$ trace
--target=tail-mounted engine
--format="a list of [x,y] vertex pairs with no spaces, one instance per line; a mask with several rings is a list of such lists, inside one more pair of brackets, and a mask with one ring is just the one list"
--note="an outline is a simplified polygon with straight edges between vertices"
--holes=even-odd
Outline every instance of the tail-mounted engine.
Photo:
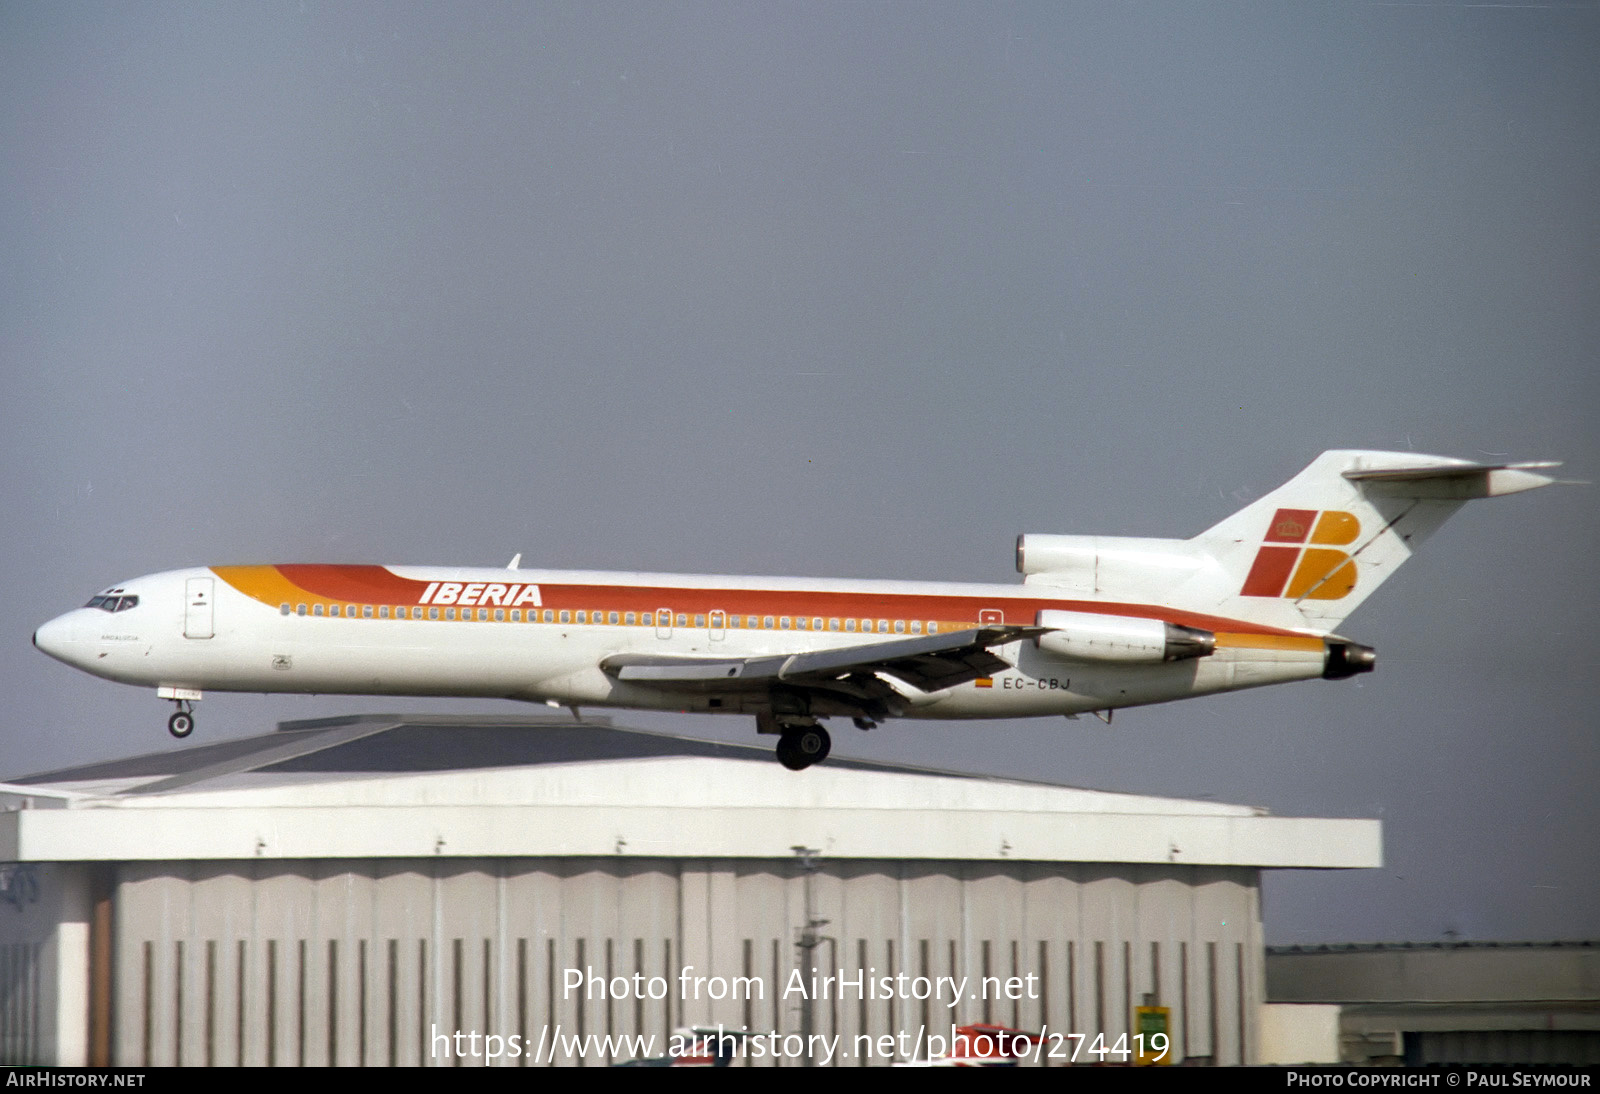
[[1042,609],[1038,614],[1038,625],[1051,629],[1035,639],[1039,649],[1074,660],[1134,663],[1160,663],[1209,656],[1215,651],[1216,638],[1212,632],[1156,619],[1116,616]]

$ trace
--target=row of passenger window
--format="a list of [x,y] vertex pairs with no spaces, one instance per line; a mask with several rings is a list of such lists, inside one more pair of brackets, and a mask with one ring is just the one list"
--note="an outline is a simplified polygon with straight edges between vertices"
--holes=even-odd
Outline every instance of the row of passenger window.
[[[935,621],[742,615],[715,613],[693,615],[693,627],[703,629],[768,629],[856,633],[937,634],[939,625]],[[469,621],[523,622],[525,617],[521,609],[456,608],[324,604],[280,604],[281,615],[346,618]],[[632,612],[542,609],[542,623],[688,628],[691,615],[667,610]],[[528,609],[525,622],[541,622],[539,609]]]

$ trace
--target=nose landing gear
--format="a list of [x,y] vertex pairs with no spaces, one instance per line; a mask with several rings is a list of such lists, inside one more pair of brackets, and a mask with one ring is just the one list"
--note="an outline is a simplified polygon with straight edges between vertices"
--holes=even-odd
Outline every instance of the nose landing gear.
[[195,722],[193,712],[193,702],[201,698],[201,693],[196,690],[163,686],[157,689],[158,697],[172,701],[178,710],[168,720],[168,731],[174,737],[180,739],[188,737],[193,731]]
[[192,733],[194,725],[193,711],[179,710],[170,717],[168,723],[168,729],[173,737],[181,739],[188,737]]

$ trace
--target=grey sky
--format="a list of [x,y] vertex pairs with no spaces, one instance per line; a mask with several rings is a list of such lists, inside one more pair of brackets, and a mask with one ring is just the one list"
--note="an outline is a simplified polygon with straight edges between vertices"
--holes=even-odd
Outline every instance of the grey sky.
[[[550,566],[1010,581],[1017,531],[1189,536],[1261,494],[1329,447],[1407,448],[1462,457],[1565,458],[1573,478],[1595,476],[1600,315],[1600,11],[1595,4],[1131,3],[1020,4],[0,5],[0,438],[9,594],[0,608],[0,672],[12,689],[0,763],[6,774],[167,747],[165,703],[52,663],[28,646],[31,629],[114,579],[223,561],[359,561]],[[892,723],[868,736],[838,730],[838,751],[1104,787],[1260,803],[1282,813],[1383,816],[1389,865],[1380,872],[1280,876],[1267,885],[1272,940],[1600,937],[1594,488],[1567,487],[1471,506],[1344,628],[1381,655],[1376,675],[1122,712],[1111,729],[1094,722]],[[385,708],[468,710],[473,704],[217,695],[200,704],[196,743],[260,731],[279,718]],[[749,720],[626,716],[637,724],[747,740]]]

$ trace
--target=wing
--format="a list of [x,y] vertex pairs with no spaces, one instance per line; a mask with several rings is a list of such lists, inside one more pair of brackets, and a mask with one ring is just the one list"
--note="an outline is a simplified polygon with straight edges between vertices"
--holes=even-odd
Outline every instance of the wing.
[[1048,628],[1017,625],[997,625],[917,638],[784,655],[743,658],[716,658],[630,654],[619,654],[602,660],[601,669],[619,680],[671,690],[708,691],[750,691],[783,685],[849,692],[852,688],[869,688],[880,672],[926,692],[938,691],[1002,671],[1011,665],[990,651],[992,647],[1041,633]]

